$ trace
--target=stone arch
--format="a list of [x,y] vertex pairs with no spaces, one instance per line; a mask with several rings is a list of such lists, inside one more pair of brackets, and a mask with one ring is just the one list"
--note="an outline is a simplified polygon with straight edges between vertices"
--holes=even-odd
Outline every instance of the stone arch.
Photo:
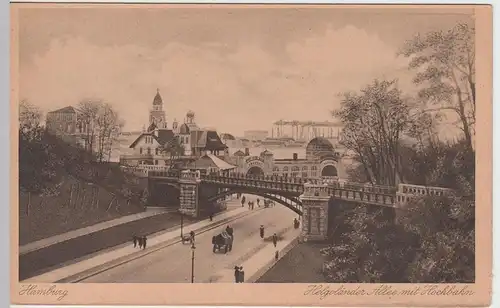
[[297,197],[286,196],[278,194],[268,193],[261,191],[257,190],[239,189],[230,189],[220,193],[215,196],[209,198],[207,202],[212,202],[233,194],[237,193],[250,194],[255,195],[272,200],[279,204],[283,205],[296,213],[301,216],[303,215],[303,205],[299,198]]
[[321,174],[321,176],[334,177],[338,176],[338,172],[336,167],[332,165],[327,165],[322,169]]
[[246,170],[246,174],[249,175],[258,175],[263,176],[265,173],[265,166],[263,162],[259,159],[251,159],[248,161],[247,159]]
[[330,177],[334,176],[338,176],[338,170],[337,163],[335,160],[331,159],[327,159],[322,161],[321,162],[319,168],[318,167],[320,176],[326,176]]
[[258,176],[264,176],[264,172],[262,168],[259,166],[258,166],[254,165],[256,166],[251,166],[247,171],[247,175]]

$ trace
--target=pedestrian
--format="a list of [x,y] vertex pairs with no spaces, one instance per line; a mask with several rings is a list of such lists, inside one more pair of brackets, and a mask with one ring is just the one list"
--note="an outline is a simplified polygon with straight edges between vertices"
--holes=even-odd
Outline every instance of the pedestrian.
[[235,265],[234,270],[235,283],[239,283],[239,278],[240,274],[239,272],[239,268],[240,267],[236,266]]
[[213,214],[210,214],[209,216],[209,220],[212,221],[213,221]]
[[190,240],[192,244],[195,240],[195,232],[194,231],[190,231]]
[[275,253],[275,261],[278,261],[279,257],[279,253],[277,250]]
[[251,201],[248,201],[248,208],[250,211],[251,207]]
[[242,266],[240,266],[239,269],[239,282],[242,283],[244,282],[244,271]]
[[146,235],[145,237],[144,235],[142,240],[143,240],[142,246],[143,244],[143,249],[146,249],[147,239]]
[[241,200],[241,204],[243,208],[246,200],[246,197],[244,196],[242,196]]
[[277,239],[278,241],[277,236],[275,232],[273,235],[273,243],[276,248],[277,245]]
[[262,224],[260,227],[260,236],[263,240],[264,236],[264,227]]
[[143,245],[143,239],[142,237],[138,237],[138,240],[137,238],[139,248],[142,249]]
[[133,239],[134,249],[137,245],[138,241],[137,235],[136,237],[134,234]]
[[260,200],[261,199],[257,198],[257,204],[259,208],[260,206]]

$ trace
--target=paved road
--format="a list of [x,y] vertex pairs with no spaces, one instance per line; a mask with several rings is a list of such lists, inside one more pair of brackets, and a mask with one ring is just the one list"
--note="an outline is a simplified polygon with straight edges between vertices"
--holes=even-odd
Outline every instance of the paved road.
[[[261,224],[265,226],[266,233],[265,237],[271,236],[273,232],[279,232],[293,225],[293,219],[298,216],[289,209],[278,204],[274,207],[261,210],[231,223],[234,230],[235,238],[232,251],[226,254],[220,253],[213,253],[211,241],[213,235],[222,231],[223,227],[196,236],[195,265],[195,282],[210,282],[215,279],[215,275],[223,269],[233,269],[235,265],[239,265],[267,245],[272,245],[272,241],[265,241],[260,238],[259,229]],[[190,245],[179,243],[99,274],[82,281],[89,283],[176,283],[191,282],[191,252]],[[246,199],[254,200],[253,196]],[[190,232],[187,227],[185,233]],[[255,210],[258,207],[255,202]]]

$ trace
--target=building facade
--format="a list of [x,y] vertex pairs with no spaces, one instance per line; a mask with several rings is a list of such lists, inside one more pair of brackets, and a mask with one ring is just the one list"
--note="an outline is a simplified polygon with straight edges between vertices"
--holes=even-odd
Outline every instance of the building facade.
[[228,162],[236,166],[235,172],[246,174],[287,177],[317,178],[324,177],[333,177],[346,178],[346,172],[344,166],[341,161],[340,154],[336,152],[333,146],[327,139],[319,137],[314,139],[309,142],[306,148],[306,159],[299,159],[297,153],[293,153],[292,157],[283,159],[275,159],[273,154],[270,150],[265,150],[258,155],[250,155],[248,148],[236,152],[231,156],[225,158]]
[[56,135],[72,135],[77,133],[77,112],[75,108],[71,106],[69,106],[53,111],[47,113],[46,120],[46,127],[49,132]]
[[266,130],[249,130],[244,132],[244,138],[249,140],[252,141],[263,140],[267,138],[269,134],[270,133]]
[[208,153],[216,155],[221,155],[226,151],[227,147],[221,140],[216,130],[212,130],[200,129],[195,120],[195,113],[192,111],[187,112],[184,122],[180,125],[174,118],[171,129],[168,127],[162,98],[158,90],[153,100],[149,118],[149,124],[137,138],[132,143],[129,148],[132,149],[132,153],[120,156],[120,164],[130,166],[142,166],[146,167],[155,166],[170,166],[173,160],[179,160],[188,163],[194,159]]

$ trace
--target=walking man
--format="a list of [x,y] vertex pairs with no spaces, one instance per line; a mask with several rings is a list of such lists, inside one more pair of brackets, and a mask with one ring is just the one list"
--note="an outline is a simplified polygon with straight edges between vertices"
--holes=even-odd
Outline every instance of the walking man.
[[263,240],[264,236],[264,227],[262,224],[260,227],[260,236]]
[[274,233],[272,238],[274,246],[276,247],[277,245],[277,241],[278,239],[276,233]]
[[275,253],[275,261],[277,262],[279,258],[279,253],[277,250]]
[[143,245],[143,237],[138,237],[137,239],[139,248],[142,249]]
[[234,270],[235,283],[239,283],[239,275],[240,275],[239,271],[239,267],[237,265],[236,267],[235,265]]
[[137,245],[138,240],[137,236],[134,235],[133,238],[134,249]]
[[146,249],[147,239],[147,238],[145,235],[143,238],[143,244],[142,242],[143,246],[143,249]]
[[243,268],[241,265],[239,268],[239,283],[243,283],[244,281],[244,273]]
[[257,198],[257,204],[259,208],[260,206],[260,200],[261,199]]

